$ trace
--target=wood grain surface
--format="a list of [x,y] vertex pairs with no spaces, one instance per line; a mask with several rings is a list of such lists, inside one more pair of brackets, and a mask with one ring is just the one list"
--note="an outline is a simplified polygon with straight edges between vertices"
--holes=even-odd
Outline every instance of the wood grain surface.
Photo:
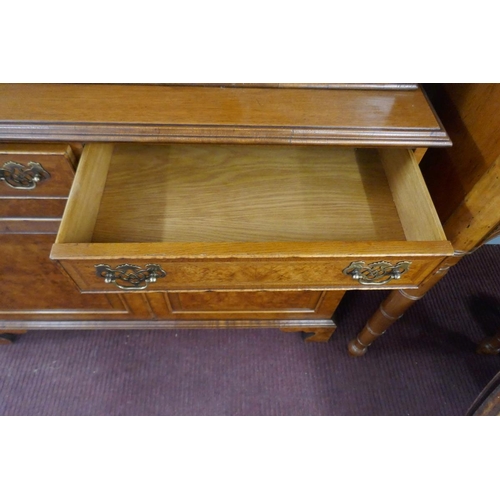
[[[335,329],[332,315],[345,291],[354,288],[370,289],[341,272],[354,261],[411,260],[410,272],[383,287],[415,287],[429,276],[453,250],[436,232],[418,230],[418,220],[400,211],[404,199],[409,212],[419,192],[394,179],[397,167],[385,169],[376,150],[352,148],[360,146],[413,148],[450,145],[449,139],[419,87],[313,84],[194,86],[145,85],[0,85],[0,142],[51,141],[61,145],[38,145],[38,157],[48,161],[50,148],[56,148],[68,164],[76,164],[66,145],[71,144],[80,162],[51,257],[59,262],[48,261],[53,235],[2,235],[2,306],[0,310],[0,328],[170,328],[279,327],[285,330],[313,332],[315,341],[327,341]],[[51,183],[66,190],[42,193],[37,206],[28,196],[16,194],[15,206],[3,207],[4,221],[24,224],[22,230],[41,230],[40,216],[47,218],[59,211],[73,178],[73,168],[65,184],[56,177],[64,169],[57,167]],[[95,264],[143,264],[160,263],[168,275],[150,284],[145,292],[125,293],[95,274]],[[29,156],[31,144],[18,144],[5,153]],[[426,204],[415,204],[416,210],[427,210]]]
[[281,143],[354,145],[396,145],[408,147],[449,146],[450,141],[420,89],[397,90],[272,88],[252,88],[151,85],[17,84],[2,84],[0,88],[0,141],[15,140],[45,140],[85,142],[124,142],[147,141]]
[[51,258],[56,259],[80,260],[119,259],[154,259],[164,257],[174,261],[211,259],[224,260],[245,259],[250,260],[264,258],[289,260],[313,258],[317,259],[346,258],[350,255],[355,255],[361,258],[406,257],[415,256],[419,257],[437,255],[453,255],[453,248],[448,241],[424,242],[403,242],[385,241],[381,244],[374,242],[298,242],[220,243],[126,243],[122,244],[96,243],[56,243],[52,246]]
[[[153,283],[148,284],[146,292],[164,291],[188,291],[192,290],[205,291],[244,290],[248,291],[302,289],[314,290],[353,289],[411,288],[419,285],[443,260],[443,256],[412,257],[409,271],[398,280],[393,280],[383,285],[364,285],[341,272],[360,257],[354,253],[343,258],[321,259],[244,259],[232,261],[202,259],[185,261],[172,261],[166,258],[159,257],[153,260],[141,258],[123,260],[117,258],[92,260],[73,260],[62,257],[60,261],[66,272],[73,278],[79,289],[86,292],[118,293],[122,291],[113,283],[106,283],[103,277],[97,276],[95,266],[104,263],[113,267],[123,264],[133,264],[142,268],[151,263],[160,265],[167,275]],[[404,257],[399,256],[388,259],[394,264]],[[136,290],[127,290],[127,293],[143,293]],[[366,263],[371,263],[377,260],[370,260]]]
[[22,218],[0,218],[0,234],[57,234],[60,226],[60,218],[53,219],[49,218],[36,218],[32,219]]
[[467,195],[500,155],[500,84],[460,83],[462,84],[437,84],[429,87],[428,91],[434,105],[453,140],[453,147],[428,150],[421,163],[422,171],[441,221],[444,223],[459,206]]
[[19,219],[48,218],[61,218],[66,202],[66,198],[63,197],[59,198],[18,198],[0,199],[0,218],[15,218]]
[[500,221],[500,156],[498,156],[489,169],[487,169],[481,177],[465,196],[462,202],[450,216],[443,225],[447,237],[452,241],[455,248],[463,252],[472,251],[498,232]]
[[341,291],[330,291],[291,290],[287,291],[234,291],[218,292],[214,291],[204,292],[162,293],[145,294],[156,316],[160,319],[182,319],[186,320],[203,319],[236,319],[240,318],[267,319],[330,319],[339,303],[345,292]]
[[164,85],[187,86],[224,87],[238,87],[261,88],[273,88],[277,89],[290,88],[315,89],[330,89],[385,90],[418,90],[418,84],[412,83],[178,83],[174,84],[164,84]]
[[[70,279],[61,272],[61,268],[48,258],[54,235],[32,234],[30,235],[1,235],[0,252],[3,257],[0,261],[0,295],[2,299],[0,305],[0,320],[10,321],[23,319],[29,321],[74,320],[125,319],[151,316],[143,298],[137,294],[129,299],[118,295],[109,295],[81,294]],[[8,322],[3,325],[8,329]]]
[[[404,234],[384,171],[376,151],[317,147],[198,145],[115,145],[97,220],[92,238],[92,242],[237,242],[288,241],[356,241],[405,240]],[[95,203],[94,193],[81,194],[88,203]],[[86,218],[92,215],[86,209]]]
[[49,198],[67,197],[74,177],[74,170],[76,166],[76,160],[71,148],[64,144],[0,144],[0,169],[7,162],[12,161],[27,167],[30,162],[39,163],[50,174],[50,178],[37,184],[34,189],[27,190],[15,189],[0,181],[0,204],[6,204],[2,199],[25,198]]
[[58,236],[57,241],[64,241],[85,242],[90,240],[94,227],[104,186],[113,149],[113,144],[90,144],[84,149],[65,209]]
[[404,228],[406,238],[410,241],[424,241],[447,240],[446,236],[442,228],[437,214],[417,163],[412,151],[397,149],[384,149],[380,148],[379,153],[383,163],[401,222]]

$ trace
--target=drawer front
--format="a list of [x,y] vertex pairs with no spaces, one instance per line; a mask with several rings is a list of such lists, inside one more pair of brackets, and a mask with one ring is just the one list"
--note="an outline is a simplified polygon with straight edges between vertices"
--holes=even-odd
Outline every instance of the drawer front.
[[[127,261],[110,260],[106,262],[87,260],[83,261],[67,260],[61,262],[64,268],[73,279],[81,291],[88,292],[180,291],[185,290],[246,290],[298,288],[311,289],[371,289],[408,287],[417,286],[442,262],[443,256],[429,257],[392,257],[386,261],[390,267],[386,269],[386,276],[380,273],[380,258],[375,258],[301,259],[282,261],[272,259],[254,260],[177,262],[159,259],[146,261],[141,260]],[[390,276],[391,270],[396,264],[400,270],[403,262],[408,262],[408,269],[397,279]],[[153,271],[156,275],[156,280],[150,279]],[[151,263],[159,268],[151,268]],[[355,269],[359,274],[353,276]]]
[[67,197],[74,177],[74,157],[70,147],[63,145],[0,145],[0,198],[26,198]]
[[51,198],[31,199],[9,198],[7,199],[0,199],[0,218],[36,219],[37,218],[61,218],[63,213],[66,202],[66,198]]
[[54,219],[50,218],[42,219],[22,219],[16,218],[12,219],[6,218],[0,218],[0,234],[57,234],[60,224],[60,219],[56,218]]
[[6,199],[0,199],[0,234],[57,234],[66,202],[66,198],[41,198],[35,199],[10,198]]

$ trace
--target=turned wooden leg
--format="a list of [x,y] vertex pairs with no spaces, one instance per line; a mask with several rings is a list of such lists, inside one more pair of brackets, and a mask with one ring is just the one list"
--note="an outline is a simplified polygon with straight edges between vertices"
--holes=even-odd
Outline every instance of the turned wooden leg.
[[480,354],[485,354],[496,355],[500,353],[500,329],[494,336],[483,339],[477,347],[476,352]]
[[384,300],[375,313],[368,321],[362,331],[358,334],[356,338],[349,342],[348,347],[349,354],[353,356],[361,356],[365,354],[368,347],[392,325],[395,321],[401,317],[404,313],[415,301],[420,299],[425,293],[418,294],[419,289],[410,292],[403,290],[395,290]]
[[6,330],[4,331],[0,330],[0,345],[9,345],[16,341],[18,337],[18,335],[26,333],[26,330]]
[[356,338],[350,341],[348,345],[348,351],[350,355],[356,357],[364,355],[371,344],[386,331],[386,329],[401,317],[407,309],[426,294],[448,271],[450,267],[458,262],[463,254],[458,254],[445,260],[442,264],[440,268],[436,270],[426,282],[416,289],[406,290],[394,290],[389,295],[382,303],[378,309],[368,321],[362,331],[358,334]]
[[337,327],[322,327],[302,328],[298,327],[296,328],[281,328],[281,331],[286,332],[300,332],[306,335],[302,336],[306,342],[328,342],[335,331]]

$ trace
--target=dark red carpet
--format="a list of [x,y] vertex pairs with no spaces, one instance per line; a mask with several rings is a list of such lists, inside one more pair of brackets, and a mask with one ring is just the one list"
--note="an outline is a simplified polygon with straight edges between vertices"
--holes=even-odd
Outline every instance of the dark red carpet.
[[272,330],[100,331],[34,331],[24,335],[13,345],[0,347],[0,415],[463,415],[486,384],[500,369],[500,358],[475,354],[475,345],[486,335],[490,335],[500,328],[500,284],[496,272],[500,259],[500,246],[485,246],[453,268],[445,279],[417,304],[373,346],[365,357],[355,359],[348,357],[346,345],[376,308],[387,292],[349,292],[337,312],[338,329],[331,342],[326,344],[305,344],[299,335]]

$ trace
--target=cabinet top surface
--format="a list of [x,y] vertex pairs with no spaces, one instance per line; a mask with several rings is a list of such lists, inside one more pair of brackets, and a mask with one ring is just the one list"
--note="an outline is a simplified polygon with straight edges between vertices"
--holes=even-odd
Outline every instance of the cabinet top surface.
[[0,84],[0,141],[20,140],[51,141],[177,142],[285,143],[360,146],[380,145],[410,147],[447,146],[452,144],[421,89],[400,90],[220,87],[150,85],[87,84]]

